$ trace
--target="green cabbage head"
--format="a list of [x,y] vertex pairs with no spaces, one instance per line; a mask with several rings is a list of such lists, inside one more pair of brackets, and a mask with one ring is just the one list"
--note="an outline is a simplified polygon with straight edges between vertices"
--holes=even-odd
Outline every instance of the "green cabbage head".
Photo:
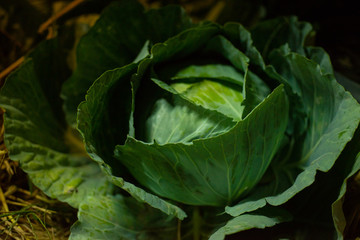
[[[290,219],[289,214],[282,210],[283,204],[314,183],[318,172],[328,172],[338,160],[340,164],[352,166],[341,153],[358,153],[358,137],[353,137],[360,123],[360,107],[356,100],[336,81],[329,57],[323,49],[306,45],[309,36],[313,36],[311,24],[298,21],[296,17],[278,18],[262,22],[248,30],[238,23],[219,24],[210,22],[194,24],[181,8],[176,6],[147,10],[135,0],[114,1],[104,10],[96,24],[77,42],[76,66],[72,72],[68,67],[69,54],[68,37],[60,30],[58,38],[43,42],[27,56],[23,64],[8,77],[0,93],[0,107],[4,109],[4,140],[11,159],[18,161],[33,183],[48,195],[68,203],[79,210],[77,223],[72,227],[72,240],[85,239],[177,239],[201,239],[222,240],[227,235],[252,228],[265,228]],[[81,135],[72,134],[77,127]]]
[[[101,114],[99,130],[90,126],[92,134],[97,130],[107,138],[117,138],[114,155],[116,159],[108,165],[117,168],[124,165],[137,182],[156,195],[179,202],[192,205],[215,206],[223,206],[232,204],[248,193],[260,181],[279,148],[284,136],[288,121],[289,109],[287,97],[282,85],[278,86],[271,94],[268,86],[253,71],[249,70],[249,59],[236,45],[242,45],[240,41],[230,41],[226,32],[232,27],[240,28],[239,24],[223,27],[210,23],[188,29],[163,43],[155,44],[147,57],[138,63],[134,63],[123,68],[107,72],[92,86],[88,94],[88,101],[81,104],[79,120],[81,124],[83,108],[88,107],[91,97],[96,98],[96,106],[105,110]],[[247,98],[252,98],[260,101],[256,108]],[[258,91],[251,92],[251,84],[257,84]],[[93,149],[100,154],[102,149],[95,144]],[[111,129],[121,129],[122,134],[116,137],[117,131]],[[100,123],[109,119],[111,125]]]
[[[225,207],[227,212],[233,216],[262,207],[267,203],[279,206],[312,182],[317,170],[327,171],[337,158],[346,142],[350,140],[358,122],[346,122],[338,111],[343,111],[342,102],[356,106],[355,119],[359,119],[359,110],[356,101],[335,81],[327,54],[320,48],[304,47],[305,38],[311,31],[311,26],[292,17],[275,19],[259,25],[250,32],[237,22],[223,25],[207,22],[192,25],[160,43],[147,38],[133,63],[106,72],[97,79],[87,92],[86,100],[78,107],[78,128],[83,135],[89,155],[100,163],[113,182],[136,198],[168,213],[179,214],[178,204]],[[253,204],[249,207],[249,198]]]

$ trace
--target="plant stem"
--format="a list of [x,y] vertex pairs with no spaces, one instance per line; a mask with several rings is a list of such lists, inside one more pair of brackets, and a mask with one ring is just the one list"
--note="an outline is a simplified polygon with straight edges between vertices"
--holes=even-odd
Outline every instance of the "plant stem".
[[15,69],[24,61],[25,57],[24,56],[20,58],[13,63],[1,72],[0,73],[0,81],[3,77],[4,78],[9,74]]
[[193,240],[200,240],[201,234],[201,219],[199,207],[194,207],[193,216],[193,230],[194,228],[193,235]]
[[177,240],[181,240],[181,221],[182,220],[178,219],[177,230]]

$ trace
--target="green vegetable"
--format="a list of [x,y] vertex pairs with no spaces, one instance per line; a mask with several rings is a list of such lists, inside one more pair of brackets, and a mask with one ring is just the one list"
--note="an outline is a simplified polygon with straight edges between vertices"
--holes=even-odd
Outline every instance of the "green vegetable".
[[[291,219],[291,209],[279,208],[300,192],[314,183],[316,173],[329,171],[355,133],[360,121],[360,104],[336,82],[328,55],[322,48],[304,46],[305,39],[311,31],[311,24],[298,21],[295,17],[274,19],[259,24],[249,32],[239,23],[228,23],[223,26],[209,22],[193,24],[182,9],[174,6],[146,11],[134,1],[120,1],[108,7],[95,25],[80,41],[77,47],[77,67],[70,77],[66,65],[66,49],[61,39],[44,42],[27,57],[27,61],[8,78],[0,96],[1,107],[5,108],[5,140],[12,159],[19,161],[34,183],[49,195],[69,203],[79,209],[79,222],[73,225],[71,239],[166,239],[179,237],[197,239],[223,239],[227,235],[248,229],[269,227]],[[74,141],[69,142],[69,132],[72,126],[76,126],[85,144],[87,155],[74,151]]]

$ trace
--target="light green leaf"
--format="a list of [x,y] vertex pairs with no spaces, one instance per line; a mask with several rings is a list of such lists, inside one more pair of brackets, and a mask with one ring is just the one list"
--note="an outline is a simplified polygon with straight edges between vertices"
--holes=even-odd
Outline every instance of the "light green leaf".
[[9,76],[0,94],[0,106],[6,110],[5,117],[5,143],[12,160],[19,161],[22,168],[29,176],[32,182],[49,196],[68,203],[77,208],[86,196],[95,194],[101,195],[112,191],[112,187],[102,173],[99,167],[84,154],[69,147],[77,144],[82,145],[80,140],[69,142],[71,134],[66,130],[60,104],[60,98],[56,96],[60,89],[60,84],[64,77],[61,73],[65,71],[61,56],[62,52],[56,40],[52,40],[41,43],[18,69]]
[[[218,112],[237,121],[242,119],[243,106],[242,105],[243,98],[242,91],[242,86],[230,83],[228,79],[225,80],[220,78],[211,80],[205,77],[199,77],[198,79],[189,81],[186,79],[182,79],[173,83],[171,83],[169,87],[164,87],[161,81],[153,79],[157,84],[174,93],[179,93],[183,97],[193,103],[206,109],[213,110]],[[196,66],[190,66],[190,72],[195,68],[200,68],[200,71],[207,69],[210,65],[208,65],[204,68]],[[184,70],[190,77],[190,73],[187,72],[188,68]],[[223,65],[218,69],[224,70]],[[174,90],[169,90],[170,86]],[[235,73],[232,77],[236,76]],[[198,72],[194,74],[200,73]]]
[[191,84],[191,85],[182,95],[196,104],[201,106],[207,109],[213,110],[218,112],[239,122],[242,118],[243,108],[242,103],[243,101],[242,88],[238,86],[214,81],[204,80],[199,82]]
[[[153,79],[157,84],[174,93],[180,93],[183,97],[199,106],[201,106],[207,109],[216,111],[237,121],[241,119],[243,108],[242,103],[243,99],[242,92],[242,87],[244,79],[243,74],[230,65],[216,64],[195,65],[183,66],[180,64],[167,64],[161,68],[166,72],[161,71],[158,75],[160,80]],[[174,90],[169,90],[169,87],[163,87],[162,81],[168,82]]]
[[149,50],[150,52],[150,42],[148,39],[144,44],[142,48],[138,54],[133,62],[134,63],[138,63],[144,59],[144,58],[149,57],[150,53]]
[[231,122],[231,120],[226,117],[206,110],[199,107],[192,106],[184,101],[180,101],[183,103],[176,103],[174,106],[164,99],[159,99],[155,104],[152,114],[146,121],[146,132],[145,141],[150,143],[154,141],[161,144],[172,143],[189,143],[194,140],[207,138],[219,135],[228,131],[233,127],[235,123]]
[[115,196],[96,196],[88,197],[80,206],[78,214],[78,221],[71,229],[70,240],[86,240],[90,239],[95,240],[113,239],[124,240],[130,240],[141,239],[145,240],[158,239],[175,239],[177,232],[177,221],[172,217],[166,216],[165,214],[142,203],[137,202],[135,199],[123,197],[119,195]]
[[[332,75],[327,75],[323,74],[319,65],[312,61],[298,54],[292,53],[282,56],[282,62],[278,58],[275,66],[279,72],[288,82],[291,86],[294,92],[299,95],[309,120],[308,127],[305,136],[290,141],[289,147],[285,147],[285,154],[279,155],[278,160],[274,161],[271,167],[275,180],[269,183],[258,186],[256,190],[238,204],[231,207],[227,207],[226,212],[234,216],[237,216],[245,212],[254,210],[265,205],[266,203],[277,206],[284,203],[296,194],[314,182],[317,171],[327,172],[333,165],[347,143],[352,137],[359,124],[360,118],[360,107],[356,100],[338,84]],[[281,58],[280,54],[276,57]]]
[[254,185],[259,181],[270,163],[279,146],[287,123],[288,109],[287,100],[282,87],[278,87],[275,91],[251,112],[248,116],[229,131],[218,136],[204,139],[195,140],[190,144],[177,143],[160,145],[156,143],[145,143],[129,136],[125,144],[116,146],[115,157],[123,163],[137,180],[153,192],[161,196],[191,205],[223,206],[232,202],[251,190]]

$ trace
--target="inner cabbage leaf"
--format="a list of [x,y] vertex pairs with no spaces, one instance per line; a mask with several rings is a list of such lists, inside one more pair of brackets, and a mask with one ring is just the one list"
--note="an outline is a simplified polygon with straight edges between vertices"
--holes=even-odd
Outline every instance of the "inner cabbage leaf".
[[215,110],[227,116],[232,118],[237,121],[241,120],[243,109],[244,107],[242,106],[243,96],[240,88],[237,89],[229,87],[217,82],[213,81],[204,80],[193,84],[182,94],[197,104],[202,106],[208,109]]
[[179,142],[186,143],[196,139],[212,137],[228,131],[234,124],[228,118],[220,116],[216,112],[212,112],[189,104],[184,104],[184,100],[180,105],[172,105],[164,99],[159,99],[155,104],[155,108],[152,114],[148,119],[146,123],[146,142],[151,142],[154,140],[159,143],[163,144],[168,143],[174,143]]

